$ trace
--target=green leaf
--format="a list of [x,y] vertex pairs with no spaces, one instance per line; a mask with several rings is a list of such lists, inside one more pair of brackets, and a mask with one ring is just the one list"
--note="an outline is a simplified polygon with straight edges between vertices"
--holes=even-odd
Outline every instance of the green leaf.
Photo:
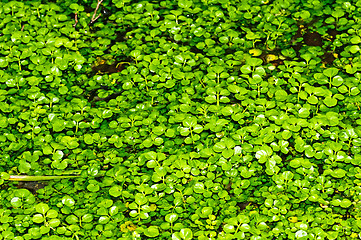
[[212,214],[213,210],[213,208],[211,207],[203,207],[201,212],[202,212],[203,215],[208,216]]
[[202,182],[198,182],[196,183],[195,183],[194,187],[193,185],[194,192],[199,193],[203,193],[205,189],[204,188],[204,184]]
[[81,219],[83,221],[81,222],[85,222],[88,223],[93,221],[93,215],[86,213],[88,214],[84,214]]
[[68,92],[68,88],[65,86],[61,86],[59,89],[59,93],[63,95],[67,93]]
[[337,105],[337,100],[335,98],[331,97],[326,97],[323,101],[326,106],[329,107],[333,107]]
[[201,27],[197,27],[194,31],[193,34],[197,37],[201,37],[205,32],[206,34],[206,30]]
[[225,116],[229,116],[233,114],[233,112],[234,112],[232,107],[224,107],[223,109],[222,107],[221,113]]
[[231,158],[233,156],[234,152],[234,150],[232,149],[226,149],[222,151],[222,156],[225,158]]
[[109,190],[109,194],[114,197],[119,197],[122,193],[122,188],[120,186],[116,185],[112,186]]
[[21,198],[17,197],[13,197],[15,198],[12,198],[10,202],[11,204],[14,208],[18,208],[22,206],[23,204]]
[[220,141],[222,142],[218,142],[213,146],[213,150],[216,152],[222,152],[226,147],[226,145],[224,141]]
[[179,0],[178,3],[178,5],[180,8],[187,9],[191,7],[193,3],[191,0]]
[[318,103],[318,98],[316,96],[312,95],[313,96],[309,96],[307,99],[307,102],[311,104],[315,104],[314,105]]
[[55,160],[61,160],[62,159],[64,155],[63,151],[59,150],[58,150],[53,154],[52,159]]
[[336,68],[328,68],[324,70],[323,69],[323,74],[328,77],[331,78],[338,74],[338,69]]
[[146,204],[148,200],[147,200],[146,196],[142,195],[144,194],[137,193],[135,196],[135,202],[139,205],[141,206],[142,205]]
[[227,233],[231,233],[235,232],[235,226],[231,224],[226,224],[223,226],[223,230]]
[[345,208],[349,208],[352,204],[352,202],[348,199],[343,199],[340,204],[341,207]]
[[275,97],[277,101],[283,101],[287,100],[288,95],[286,91],[282,90],[277,90],[275,93]]
[[263,62],[262,59],[258,58],[248,58],[250,59],[246,59],[247,64],[254,67],[261,65],[262,65]]
[[37,212],[43,214],[44,216],[49,209],[49,206],[46,204],[44,203],[40,203],[36,205],[35,208],[35,209]]
[[65,219],[65,221],[69,224],[74,224],[78,223],[78,218],[74,215],[68,215]]
[[159,230],[157,226],[151,226],[147,228],[144,232],[144,234],[148,237],[153,237],[151,238],[158,236],[159,234]]
[[165,218],[166,221],[172,224],[173,223],[178,219],[178,215],[175,213],[170,213],[166,215]]
[[229,38],[227,36],[223,36],[219,38],[220,43],[225,44],[229,42]]
[[336,76],[332,78],[331,84],[334,86],[338,87],[343,84],[343,78],[340,76]]
[[61,14],[57,15],[59,21],[65,21],[69,18],[64,14]]
[[303,118],[307,118],[310,114],[310,112],[308,108],[300,108],[298,114],[299,112],[299,117]]
[[92,144],[93,144],[94,140],[93,142],[93,138],[92,135],[88,134],[85,134],[84,137],[84,142],[89,145]]
[[6,58],[0,58],[0,68],[4,68],[8,66],[8,60],[7,62]]
[[357,45],[352,45],[351,47],[350,45],[349,51],[353,54],[354,54],[360,51],[361,50],[359,46]]
[[197,121],[196,117],[188,117],[187,119],[183,120],[183,125],[186,127],[195,127],[197,125]]
[[282,131],[282,135],[281,133],[283,139],[288,140],[291,136],[292,138],[292,132],[288,130],[286,130]]
[[262,148],[256,152],[255,157],[258,159],[259,163],[265,163],[270,156],[272,155],[273,151],[270,147],[266,146],[262,146]]
[[19,172],[24,173],[28,173],[31,168],[30,162],[29,164],[28,162],[24,160],[20,160],[19,163],[19,164],[18,168]]
[[33,222],[38,223],[42,223],[44,220],[44,218],[42,214],[35,214],[32,219]]
[[109,118],[113,116],[113,112],[110,110],[103,110],[102,115],[103,118]]
[[75,200],[71,197],[67,195],[62,198],[62,202],[65,206],[72,207],[75,205]]
[[338,168],[338,169],[331,171],[331,175],[336,178],[343,178],[346,174],[347,173],[344,169]]
[[58,212],[56,210],[52,209],[51,209],[46,213],[46,217],[49,218],[56,218],[58,216]]
[[179,233],[179,236],[182,238],[180,239],[187,240],[192,240],[193,238],[193,234],[192,230],[188,228],[183,228],[185,229],[181,229]]
[[87,190],[89,190],[91,192],[98,192],[100,189],[99,185],[97,183],[93,182],[92,182],[87,186]]
[[290,161],[290,166],[294,168],[297,168],[301,166],[301,163],[302,159],[298,158],[294,159]]
[[307,238],[308,233],[306,231],[302,230],[297,230],[299,231],[296,231],[295,235],[296,239],[305,239],[306,236]]
[[50,227],[54,228],[59,226],[61,222],[60,220],[55,218],[56,219],[51,219],[48,221],[49,227]]
[[335,126],[339,124],[339,117],[338,113],[334,112],[327,112],[326,114],[326,118],[328,121],[330,126]]

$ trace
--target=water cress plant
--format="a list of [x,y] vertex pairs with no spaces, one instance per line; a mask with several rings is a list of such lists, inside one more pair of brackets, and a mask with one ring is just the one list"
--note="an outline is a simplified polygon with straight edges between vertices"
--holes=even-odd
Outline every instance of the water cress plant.
[[359,4],[354,2],[286,1],[255,1],[191,0],[173,1],[84,0],[51,2],[31,1],[5,1],[0,4],[0,147],[2,159],[0,166],[0,239],[252,239],[356,239],[360,230],[360,168],[361,152],[360,87]]

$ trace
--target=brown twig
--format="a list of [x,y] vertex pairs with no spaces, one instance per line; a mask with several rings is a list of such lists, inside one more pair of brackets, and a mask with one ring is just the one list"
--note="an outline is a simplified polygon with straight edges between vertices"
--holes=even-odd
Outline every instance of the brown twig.
[[75,22],[73,26],[75,28],[78,22],[78,15],[79,14],[75,13]]
[[100,12],[97,16],[97,12],[100,6],[103,1],[104,0],[98,0],[98,2],[95,10],[90,23],[89,25],[90,25],[96,21],[101,15],[101,14]]

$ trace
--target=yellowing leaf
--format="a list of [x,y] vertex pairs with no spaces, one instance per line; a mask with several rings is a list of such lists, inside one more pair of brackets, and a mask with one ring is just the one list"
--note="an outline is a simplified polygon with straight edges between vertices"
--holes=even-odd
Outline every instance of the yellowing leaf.
[[358,234],[357,233],[353,233],[349,236],[351,236],[351,238],[357,238],[358,236]]
[[135,231],[137,227],[132,223],[130,223],[127,227],[129,231]]
[[249,53],[253,56],[260,56],[262,54],[262,50],[258,49],[253,49],[249,50]]
[[150,207],[150,211],[155,211],[157,209],[157,205],[155,204],[151,204]]
[[266,59],[267,63],[277,60],[278,60],[278,56],[272,54],[268,54],[266,57]]

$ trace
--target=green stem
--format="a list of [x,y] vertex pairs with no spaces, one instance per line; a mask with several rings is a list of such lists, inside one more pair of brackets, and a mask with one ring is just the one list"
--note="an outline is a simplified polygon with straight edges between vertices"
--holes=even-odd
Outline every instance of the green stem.
[[242,114],[245,113],[245,112],[247,109],[249,105],[245,106],[247,107],[242,111]]
[[9,179],[7,180],[12,181],[38,181],[49,180],[64,179],[69,178],[73,178],[82,177],[80,176],[37,176],[19,175],[10,175]]
[[298,95],[297,99],[297,102],[299,102],[300,97],[299,96],[302,86],[302,84],[300,84],[299,86],[298,93],[297,97]]
[[239,229],[239,228],[241,225],[241,224],[240,222],[237,226],[236,231],[235,229],[235,233],[237,233]]

